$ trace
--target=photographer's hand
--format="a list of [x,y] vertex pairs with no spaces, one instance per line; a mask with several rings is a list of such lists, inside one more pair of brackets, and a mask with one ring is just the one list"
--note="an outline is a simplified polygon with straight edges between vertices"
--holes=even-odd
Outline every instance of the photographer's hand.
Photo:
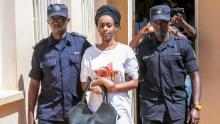
[[173,16],[171,20],[171,23],[179,27],[182,27],[183,29],[185,19],[184,21],[183,16],[183,15],[178,13],[178,14]]
[[197,33],[196,29],[191,26],[191,25],[187,23],[185,19],[184,20],[183,15],[178,13],[178,14],[173,16],[171,20],[171,23],[177,26],[178,27],[179,27],[183,28],[188,35],[189,36],[192,38],[196,38],[197,34]]

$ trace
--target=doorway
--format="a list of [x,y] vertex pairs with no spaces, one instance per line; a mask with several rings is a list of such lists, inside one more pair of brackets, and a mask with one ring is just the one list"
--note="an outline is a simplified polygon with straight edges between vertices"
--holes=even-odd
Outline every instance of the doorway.
[[[149,13],[150,7],[157,5],[166,4],[167,4],[172,8],[170,9],[179,8],[184,10],[184,13],[181,14],[184,14],[186,18],[185,19],[192,27],[196,27],[195,22],[195,0],[135,0],[135,34],[137,34],[149,21]],[[140,112],[140,108],[139,104],[140,99],[141,85],[139,85],[138,89],[137,90],[137,96],[136,94],[137,99],[136,104],[137,102],[137,116],[136,114],[137,120],[136,124],[143,124],[141,123]],[[196,38],[191,39],[187,38],[190,40],[191,40],[192,46],[195,50],[196,51],[197,51],[196,46],[197,46],[195,42],[196,42]]]

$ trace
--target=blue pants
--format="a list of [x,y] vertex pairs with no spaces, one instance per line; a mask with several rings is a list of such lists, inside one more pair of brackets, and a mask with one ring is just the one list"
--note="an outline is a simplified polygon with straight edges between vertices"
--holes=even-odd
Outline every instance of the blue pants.
[[181,119],[179,120],[178,120],[170,122],[165,122],[163,123],[159,121],[147,120],[142,120],[142,124],[185,124],[185,119]]
[[153,120],[143,119],[142,117],[142,124],[187,124],[185,122],[185,118],[180,119],[176,120],[171,120],[170,114],[169,113],[167,109],[164,115],[163,121],[162,122],[157,120]]
[[38,122],[38,124],[69,124],[68,121],[69,120],[61,121],[55,121],[43,120],[39,119]]

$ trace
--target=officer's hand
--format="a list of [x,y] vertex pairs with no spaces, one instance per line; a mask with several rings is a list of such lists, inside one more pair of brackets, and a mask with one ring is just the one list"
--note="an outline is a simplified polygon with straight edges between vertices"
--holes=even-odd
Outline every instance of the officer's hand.
[[99,86],[92,86],[94,87],[90,87],[90,90],[95,93],[98,94],[102,94],[102,88]]
[[36,124],[34,117],[32,112],[29,112],[28,115],[28,124]]
[[154,32],[154,30],[153,26],[149,23],[147,23],[147,25],[142,28],[139,33],[141,36],[145,35],[149,33]]
[[28,124],[36,124],[35,120],[31,120],[33,121],[28,121]]
[[188,116],[187,120],[187,124],[198,124],[200,119],[199,111],[194,108],[192,108]]

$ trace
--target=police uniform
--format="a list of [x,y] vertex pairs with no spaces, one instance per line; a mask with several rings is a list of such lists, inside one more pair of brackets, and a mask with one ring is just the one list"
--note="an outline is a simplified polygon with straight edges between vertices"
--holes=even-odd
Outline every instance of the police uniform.
[[[193,72],[198,70],[198,66],[196,60],[193,50],[190,44],[187,40],[183,39],[178,39],[173,35],[167,32],[167,34],[164,42],[159,42],[156,37],[154,32],[144,37],[142,42],[139,47],[137,56],[139,64],[139,74],[144,80],[141,86],[140,111],[144,124],[150,124],[161,123],[170,124],[168,123],[177,124],[184,124],[186,117],[187,109],[187,95],[185,89],[185,85],[184,81],[187,73]],[[152,21],[163,20],[168,22],[170,19],[170,8],[165,5],[158,5],[150,8],[150,18]]]
[[140,105],[141,115],[143,119],[150,120],[156,120],[164,123],[164,119],[168,115],[170,120],[173,121],[181,119],[185,120],[186,112],[186,94],[184,81],[186,74],[187,74],[185,70],[188,72],[198,71],[198,66],[194,55],[193,50],[189,42],[183,39],[179,39],[175,37],[170,35],[167,41],[160,44],[156,42],[156,37],[153,32],[145,37],[138,51],[139,70],[140,74],[144,79],[141,89],[141,98]]
[[79,76],[80,74],[80,65],[82,56],[86,48],[88,48],[90,45],[85,38],[75,33],[67,33],[64,39],[62,39],[59,41],[55,41],[51,36],[47,38],[42,40],[39,44],[34,47],[34,51],[32,59],[32,68],[29,75],[32,79],[36,80],[41,81],[41,91],[38,99],[37,118],[45,120],[62,121],[67,117],[66,114],[79,100],[81,100],[82,93]]
[[[57,40],[53,39],[52,34],[47,38],[40,41],[34,48],[32,59],[32,67],[29,74],[30,77],[35,80],[40,81],[41,90],[38,98],[37,117],[39,120],[38,124],[57,124],[57,123],[61,124],[67,123],[67,112],[75,105],[81,100],[82,94],[79,75],[80,75],[80,65],[82,56],[86,48],[88,48],[90,45],[86,39],[86,38],[76,33],[70,33],[66,32],[65,38]],[[54,16],[61,16],[68,19],[68,9],[66,5],[62,4],[50,4],[47,8],[48,19]]]

